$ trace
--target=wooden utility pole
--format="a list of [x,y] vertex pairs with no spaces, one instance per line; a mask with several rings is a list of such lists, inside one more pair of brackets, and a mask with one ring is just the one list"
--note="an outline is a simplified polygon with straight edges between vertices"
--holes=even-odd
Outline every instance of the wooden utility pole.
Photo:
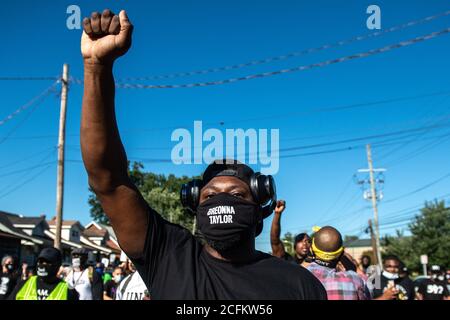
[[63,207],[64,185],[64,162],[65,140],[65,132],[66,116],[67,102],[68,84],[69,72],[69,68],[68,64],[64,64],[63,69],[63,73],[61,81],[62,85],[61,93],[60,116],[59,128],[58,147],[57,179],[56,209],[56,218],[55,222],[56,228],[56,232],[55,236],[54,247],[61,250],[61,235],[63,216]]
[[375,235],[376,251],[377,261],[380,268],[381,268],[381,254],[379,236],[380,238],[379,231],[378,213],[377,204],[377,197],[375,185],[374,172],[371,152],[371,148],[370,144],[367,144],[366,149],[367,147],[367,155],[369,170],[370,179],[371,193],[371,197],[374,213]]
[[374,260],[372,264],[377,265],[378,265],[378,260],[377,251],[378,253],[375,237],[373,230],[372,221],[370,218],[368,222],[369,224],[369,229],[371,240],[372,249]]

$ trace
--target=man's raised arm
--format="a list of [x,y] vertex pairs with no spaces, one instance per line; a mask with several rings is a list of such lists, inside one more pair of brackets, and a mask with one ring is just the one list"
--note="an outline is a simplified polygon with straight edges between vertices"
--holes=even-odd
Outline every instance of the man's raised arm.
[[281,200],[278,200],[274,212],[274,216],[272,222],[270,236],[272,251],[272,255],[281,258],[285,257],[285,251],[283,243],[280,238],[281,228],[280,221],[281,215],[285,208],[285,201]]
[[115,85],[113,75],[113,64],[116,59],[127,52],[131,45],[132,27],[124,10],[118,15],[114,15],[110,10],[106,10],[101,14],[94,12],[90,18],[83,19],[83,26],[84,30],[81,41],[81,49],[84,62],[84,89],[81,128],[81,146],[83,161],[89,177],[89,184],[96,194],[116,233],[121,247],[131,257],[139,258],[143,252],[147,229],[148,207],[141,195],[130,179],[127,172],[128,165],[126,155],[119,134],[116,121],[114,100],[115,92]]

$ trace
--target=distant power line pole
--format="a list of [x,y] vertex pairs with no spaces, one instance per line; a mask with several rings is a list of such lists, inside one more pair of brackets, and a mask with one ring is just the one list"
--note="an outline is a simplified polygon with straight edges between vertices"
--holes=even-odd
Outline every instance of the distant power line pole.
[[[375,240],[375,249],[374,247],[377,263],[377,264],[381,269],[381,262],[382,264],[381,255],[380,239],[379,226],[377,202],[383,197],[382,191],[378,192],[377,191],[376,183],[380,184],[384,183],[384,179],[375,179],[375,172],[381,173],[386,171],[386,169],[374,169],[373,164],[370,144],[366,144],[366,148],[368,164],[369,169],[359,169],[358,172],[369,172],[369,179],[357,182],[364,185],[367,181],[370,186],[370,190],[364,190],[364,198],[367,200],[371,200],[374,212],[374,216],[375,234],[374,236]],[[371,221],[369,226],[372,231]]]
[[62,85],[61,93],[60,116],[59,126],[58,149],[57,178],[56,210],[56,221],[55,219],[56,231],[54,245],[55,248],[61,250],[61,235],[63,216],[63,208],[64,186],[64,162],[65,140],[65,129],[66,119],[67,99],[68,88],[69,70],[69,65],[64,63],[63,69],[63,73],[61,81]]
[[369,229],[371,240],[372,250],[374,254],[374,258],[375,258],[373,263],[376,265],[379,265],[378,260],[378,250],[375,237],[373,230],[372,221],[370,218],[368,222],[369,226],[368,230]]

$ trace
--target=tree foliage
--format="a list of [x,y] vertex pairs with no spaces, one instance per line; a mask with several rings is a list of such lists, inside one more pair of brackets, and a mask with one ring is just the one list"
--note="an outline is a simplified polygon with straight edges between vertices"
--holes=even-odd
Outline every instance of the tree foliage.
[[450,264],[450,208],[446,207],[444,201],[436,202],[425,202],[425,207],[420,210],[420,214],[416,215],[412,223],[408,225],[411,236],[405,237],[401,232],[397,231],[397,237],[386,237],[385,254],[395,254],[401,259],[410,270],[418,271],[421,270],[420,255],[426,254],[430,265],[436,264],[447,268]]
[[[194,218],[186,213],[183,209],[179,198],[179,194],[182,184],[187,182],[196,177],[186,177],[188,176],[177,177],[172,174],[167,176],[162,174],[157,174],[149,172],[144,172],[144,167],[142,163],[134,162],[129,165],[128,171],[130,178],[139,190],[144,198],[149,204],[156,211],[167,220],[183,226],[192,231],[193,227]],[[102,208],[98,199],[90,188],[90,193],[88,200],[90,207],[90,214],[94,221],[104,224],[110,225],[109,220]]]

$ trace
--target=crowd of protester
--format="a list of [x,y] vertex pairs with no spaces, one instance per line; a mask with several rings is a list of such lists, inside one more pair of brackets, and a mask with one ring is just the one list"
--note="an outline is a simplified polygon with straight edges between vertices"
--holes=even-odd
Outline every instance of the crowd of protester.
[[[449,296],[450,272],[441,266],[431,265],[428,276],[419,276],[416,281],[412,281],[408,269],[397,256],[389,255],[384,257],[381,270],[372,264],[369,256],[363,255],[358,263],[344,248],[342,236],[338,230],[330,226],[320,228],[316,227],[313,234],[301,233],[295,236],[292,255],[286,251],[283,243],[280,239],[281,215],[287,205],[283,200],[277,202],[271,228],[271,236],[272,254],[288,263],[292,263],[311,272],[320,282],[326,290],[328,300],[447,300]],[[62,266],[61,252],[54,248],[45,248],[39,253],[36,267],[30,267],[24,263],[19,266],[17,259],[9,255],[4,256],[1,262],[0,285],[0,300],[150,300],[149,291],[132,261],[127,257],[120,262],[106,267],[103,262],[88,262],[88,251],[84,249],[73,249],[71,256],[71,265]]]
[[[122,249],[131,257],[119,265],[106,266],[100,262],[88,263],[88,251],[76,248],[72,253],[70,266],[62,266],[62,253],[54,248],[45,248],[38,254],[36,267],[20,266],[13,256],[3,256],[0,278],[0,299],[19,300],[126,300],[175,299],[312,300],[447,300],[449,280],[448,266],[431,265],[428,277],[412,280],[408,270],[398,257],[391,255],[384,257],[381,270],[365,255],[357,262],[345,249],[341,233],[332,226],[317,227],[312,234],[302,233],[295,236],[292,250],[286,250],[283,242],[280,238],[282,214],[287,202],[277,199],[275,183],[272,176],[264,175],[233,159],[219,159],[210,164],[203,173],[201,179],[194,179],[181,187],[181,199],[184,209],[195,215],[200,238],[181,226],[168,222],[148,204],[128,174],[128,160],[120,137],[115,114],[115,84],[113,70],[114,62],[128,51],[132,43],[133,26],[124,10],[117,15],[107,8],[102,13],[94,12],[83,20],[81,47],[84,65],[84,90],[80,133],[82,154],[91,189],[95,193],[111,223]],[[271,255],[255,249],[255,238],[261,234],[264,220],[275,211],[271,228]],[[240,111],[230,108],[232,114]]]
[[63,265],[61,252],[54,247],[45,248],[38,254],[36,266],[31,267],[24,263],[19,267],[17,259],[9,254],[2,258],[2,268],[0,274],[0,300],[149,300],[150,296],[146,287],[136,270],[132,262],[126,258],[118,264],[112,264],[107,267],[101,262],[93,263],[88,260],[88,251],[84,249],[74,249],[71,254],[71,265]]

